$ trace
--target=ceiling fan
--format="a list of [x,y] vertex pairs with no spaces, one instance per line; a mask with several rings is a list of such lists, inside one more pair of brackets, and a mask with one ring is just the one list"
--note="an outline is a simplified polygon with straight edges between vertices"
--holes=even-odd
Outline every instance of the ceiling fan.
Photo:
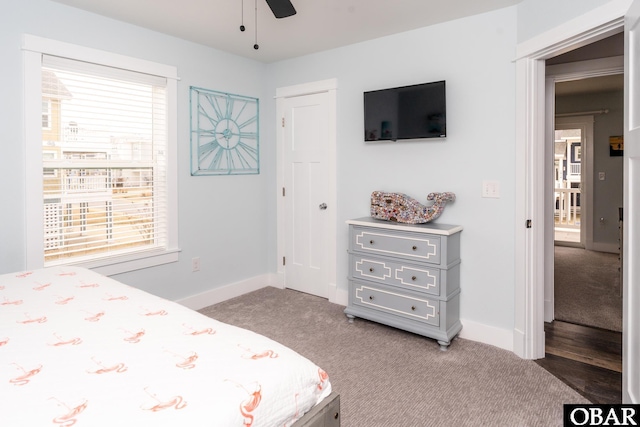
[[[265,0],[271,9],[273,13],[276,18],[284,18],[295,15],[296,11],[292,4],[290,0]],[[255,40],[254,49],[257,50],[259,49],[257,38],[257,27],[258,21],[257,4],[257,0],[255,0]],[[244,0],[242,0],[242,22],[240,26],[240,31],[244,32],[246,28],[245,29],[244,22]]]
[[296,11],[290,0],[266,0],[267,5],[268,4],[276,18],[285,18],[296,14]]

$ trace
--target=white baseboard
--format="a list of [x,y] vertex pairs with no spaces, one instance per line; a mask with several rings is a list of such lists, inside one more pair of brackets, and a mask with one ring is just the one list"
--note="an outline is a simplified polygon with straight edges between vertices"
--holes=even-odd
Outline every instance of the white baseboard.
[[514,328],[513,335],[514,338],[513,343],[513,351],[518,357],[522,358],[526,358],[525,349],[525,334],[520,330]]
[[[279,273],[269,273],[220,287],[178,300],[176,302],[191,309],[198,310],[205,307],[222,302],[265,287],[270,286],[280,289],[284,289],[284,276]],[[329,296],[328,300],[333,303],[346,306],[348,302],[348,291],[345,289],[338,289],[335,284],[329,284]]]
[[514,351],[514,342],[513,331],[494,327],[464,319],[460,319],[463,327],[459,335],[460,338],[467,339],[491,345],[510,351]]
[[271,278],[271,286],[281,289],[284,289],[284,275],[281,271],[276,273],[270,274]]
[[601,252],[612,253],[619,254],[619,248],[618,244],[612,243],[604,243],[594,242],[590,250]]
[[554,300],[545,299],[544,302],[544,321],[549,323],[553,321],[555,316],[554,309]]
[[330,291],[330,295],[334,296],[329,298],[329,301],[336,304],[341,305],[346,307],[348,303],[348,290],[346,289],[338,289],[335,283],[332,287],[333,292]]
[[[334,303],[340,305],[346,306],[348,302],[348,291],[345,289],[338,289],[336,283],[329,283],[328,296],[329,302]],[[284,280],[284,274],[279,272],[270,275],[270,286],[272,286],[281,289],[285,289]]]
[[273,286],[278,287],[276,275],[265,274],[210,290],[202,293],[178,300],[175,302],[194,310],[198,310],[211,305],[219,303],[268,286]]
[[[462,338],[480,342],[498,347],[510,351],[514,351],[513,332],[509,330],[489,326],[469,320],[461,319],[463,327],[459,335]],[[330,302],[345,306],[348,304],[348,291],[345,289],[336,289],[335,294],[335,299]]]
[[[265,274],[210,290],[202,293],[178,300],[175,302],[194,310],[198,310],[242,295],[268,286],[272,286],[280,289],[285,288],[277,274]],[[491,345],[510,351],[514,351],[513,332],[508,330],[485,325],[477,322],[461,319],[463,327],[459,335],[462,338],[480,342]],[[333,303],[345,306],[348,304],[348,290],[335,287],[329,291],[333,295],[329,300]]]

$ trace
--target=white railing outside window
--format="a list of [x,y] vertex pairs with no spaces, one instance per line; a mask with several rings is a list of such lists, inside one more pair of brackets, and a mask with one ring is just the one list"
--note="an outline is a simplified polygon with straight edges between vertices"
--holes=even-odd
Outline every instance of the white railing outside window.
[[576,188],[555,188],[555,220],[556,226],[560,226],[568,228],[580,228],[580,210],[579,201],[580,189]]
[[64,184],[62,190],[63,193],[68,194],[73,192],[76,193],[86,193],[105,192],[109,190],[108,179],[107,175],[99,175],[95,176],[68,176],[64,178]]

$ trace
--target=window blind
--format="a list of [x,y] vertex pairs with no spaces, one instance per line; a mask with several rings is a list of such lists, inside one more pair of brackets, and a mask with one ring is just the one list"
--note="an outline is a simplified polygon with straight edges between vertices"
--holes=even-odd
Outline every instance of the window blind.
[[42,100],[48,107],[48,127],[43,117],[42,160],[44,219],[44,266],[92,260],[167,247],[168,230],[167,138],[167,113],[166,78],[43,54],[42,69]]

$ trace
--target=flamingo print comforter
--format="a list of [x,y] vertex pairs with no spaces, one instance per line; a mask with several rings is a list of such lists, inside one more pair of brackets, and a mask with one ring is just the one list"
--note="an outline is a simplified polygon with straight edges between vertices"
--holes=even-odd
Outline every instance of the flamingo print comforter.
[[219,322],[180,305],[152,295],[86,269],[64,266],[12,274],[0,275],[0,425],[9,427],[58,426],[220,426],[288,426],[331,392],[331,387],[326,372],[292,350],[256,333]]

